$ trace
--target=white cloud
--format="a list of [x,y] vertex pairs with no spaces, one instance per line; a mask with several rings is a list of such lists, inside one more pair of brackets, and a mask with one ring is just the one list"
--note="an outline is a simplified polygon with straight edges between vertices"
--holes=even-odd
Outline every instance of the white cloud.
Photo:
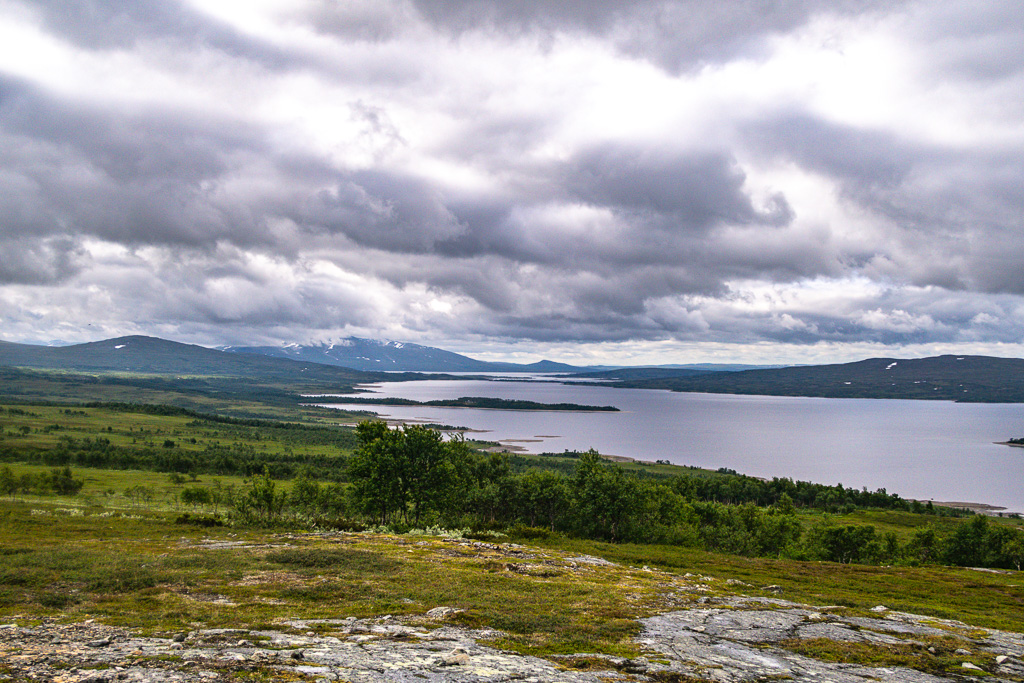
[[293,341],[360,333],[499,355],[538,352],[643,358],[705,352],[713,358],[812,356],[947,345],[1005,349],[1024,332],[1019,216],[1024,208],[1024,64],[1019,56],[1020,13],[1011,7],[958,2],[732,4],[727,11],[689,0],[660,3],[514,3],[417,0],[110,4],[7,0],[0,10],[0,246],[0,309],[7,339],[91,339],[112,331],[150,332],[207,343]]

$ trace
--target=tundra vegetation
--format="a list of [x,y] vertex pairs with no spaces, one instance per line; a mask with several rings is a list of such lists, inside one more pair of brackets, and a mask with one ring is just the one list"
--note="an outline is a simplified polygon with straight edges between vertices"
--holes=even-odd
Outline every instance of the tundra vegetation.
[[424,401],[401,398],[385,398],[345,397],[339,400],[347,404],[448,407],[459,407],[485,409],[516,410],[569,411],[594,412],[620,412],[616,406],[599,406],[571,403],[544,403],[527,400],[518,400],[487,397],[460,397],[456,399],[443,399]]
[[[595,452],[528,455],[487,452],[487,445],[422,425],[396,429],[369,419],[352,428],[329,423],[321,414],[296,414],[295,420],[242,418],[164,405],[34,402],[0,406],[0,615],[90,615],[165,632],[198,621],[211,626],[265,623],[284,613],[313,617],[325,614],[401,614],[448,603],[463,609],[461,623],[497,627],[510,634],[505,646],[527,652],[628,652],[638,617],[666,607],[652,579],[627,568],[646,565],[675,573],[697,572],[716,581],[713,591],[729,592],[728,578],[754,589],[779,585],[788,598],[865,610],[877,604],[999,628],[1019,629],[1024,597],[1017,575],[957,568],[980,567],[1019,571],[1024,558],[1024,535],[1019,518],[992,518],[901,498],[893,493],[778,479],[770,481],[661,463],[610,463]],[[438,539],[444,536],[525,543],[552,551],[599,556],[621,564],[623,574],[590,580],[561,570],[528,569],[511,580],[501,558],[465,558]],[[343,549],[322,540],[344,531],[348,540]],[[265,551],[285,538],[293,550]],[[394,541],[418,534],[425,541]],[[208,602],[189,595],[221,596]]]
[[448,438],[438,429],[415,425],[393,430],[380,420],[363,420],[355,429],[268,420],[229,418],[165,406],[89,404],[82,406],[7,406],[3,411],[0,468],[0,496],[77,496],[87,482],[73,470],[165,473],[169,487],[138,483],[100,493],[86,487],[87,501],[96,502],[116,491],[130,507],[172,510],[211,518],[211,523],[343,529],[382,528],[403,532],[413,528],[444,527],[477,533],[543,537],[553,535],[618,543],[663,544],[747,556],[868,564],[945,564],[1018,570],[1024,560],[1024,535],[1017,519],[1000,520],[902,498],[892,493],[776,478],[768,481],[724,471],[712,472],[659,464],[609,462],[593,451],[529,456],[487,452],[456,434]]

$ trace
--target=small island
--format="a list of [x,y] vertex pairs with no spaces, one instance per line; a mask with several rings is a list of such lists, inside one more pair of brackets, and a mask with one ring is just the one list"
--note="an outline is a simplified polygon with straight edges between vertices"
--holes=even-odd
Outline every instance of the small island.
[[536,402],[527,400],[515,400],[485,397],[460,397],[456,399],[443,399],[427,401],[418,401],[410,399],[397,398],[344,397],[342,400],[346,403],[374,405],[402,406],[452,407],[503,410],[558,411],[603,412],[618,412],[619,408],[612,406],[598,406],[569,403],[556,403],[552,404]]

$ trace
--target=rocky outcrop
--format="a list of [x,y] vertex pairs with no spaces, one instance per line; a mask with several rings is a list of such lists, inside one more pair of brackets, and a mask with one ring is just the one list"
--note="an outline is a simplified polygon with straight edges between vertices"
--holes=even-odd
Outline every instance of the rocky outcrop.
[[[773,598],[707,598],[693,608],[645,618],[638,642],[648,656],[631,659],[584,653],[544,659],[503,651],[479,643],[502,635],[495,631],[460,628],[443,623],[456,609],[436,607],[420,617],[284,621],[274,630],[203,629],[160,637],[142,637],[129,630],[90,622],[78,624],[43,623],[29,627],[15,624],[0,625],[0,680],[66,683],[163,682],[192,683],[243,679],[390,682],[491,682],[515,680],[584,683],[619,680],[736,682],[776,680],[852,683],[875,681],[926,683],[982,677],[989,681],[1024,681],[1023,634],[970,627],[964,624],[877,608],[867,615],[833,607],[811,607]],[[889,650],[910,648],[964,660],[957,671],[940,675],[904,666],[871,666],[811,657],[798,652],[801,644],[823,642]]]
[[[963,623],[892,611],[880,606],[874,609],[872,617],[848,616],[843,608],[814,608],[778,599],[754,598],[725,598],[713,607],[674,612],[645,619],[641,643],[671,662],[669,668],[678,674],[709,681],[762,681],[767,677],[802,682],[860,683],[867,681],[894,681],[912,683],[930,683],[983,673],[988,681],[1024,681],[1024,638],[1023,634],[968,627]],[[839,661],[825,661],[796,653],[805,643],[861,644],[860,652],[876,651],[881,656],[917,652],[937,662],[944,654],[965,659],[959,665],[963,673],[936,675],[905,666],[867,666]],[[952,643],[964,645],[950,654],[939,651]],[[835,658],[841,658],[842,647],[835,647]]]
[[388,617],[368,620],[302,621],[284,623],[279,631],[250,631],[207,629],[167,638],[137,637],[127,630],[93,624],[67,625],[48,623],[31,629],[8,624],[0,629],[1,681],[6,676],[18,681],[52,681],[56,683],[113,683],[117,681],[156,683],[193,683],[236,680],[239,672],[264,673],[269,681],[288,673],[290,680],[384,682],[512,681],[564,681],[568,683],[591,683],[623,677],[613,672],[572,672],[551,661],[504,652],[477,643],[498,633],[445,626],[430,629],[407,625]]

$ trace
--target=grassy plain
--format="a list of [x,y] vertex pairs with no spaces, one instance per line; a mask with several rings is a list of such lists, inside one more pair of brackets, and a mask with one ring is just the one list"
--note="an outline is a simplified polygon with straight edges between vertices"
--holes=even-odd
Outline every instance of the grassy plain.
[[[671,546],[611,544],[549,536],[512,552],[489,545],[474,546],[433,537],[306,533],[226,527],[203,528],[174,522],[183,509],[175,496],[184,486],[243,485],[240,477],[205,475],[174,484],[166,472],[73,468],[86,485],[76,497],[22,496],[0,502],[0,619],[30,622],[50,616],[74,622],[90,618],[165,634],[198,627],[256,627],[294,618],[419,614],[442,604],[466,610],[456,617],[464,625],[496,627],[510,634],[499,645],[535,654],[589,652],[636,655],[631,639],[642,616],[685,606],[704,596],[738,592],[866,611],[876,605],[962,621],[975,626],[1022,630],[1024,597],[1020,572],[995,573],[944,567],[885,567],[740,557]],[[282,388],[247,394],[222,392],[226,380],[138,378],[78,378],[37,372],[10,392],[0,411],[0,446],[16,454],[47,451],[59,446],[62,437],[109,440],[115,446],[161,450],[169,439],[176,449],[198,453],[213,445],[241,444],[259,455],[290,454],[307,459],[344,456],[338,425],[361,417],[301,406]],[[190,415],[172,415],[72,404],[95,400],[164,403],[235,417],[261,417],[300,423],[324,432],[202,420]],[[841,524],[870,524],[906,539],[922,524],[953,525],[953,520],[869,509],[834,518]],[[655,476],[697,472],[664,464],[623,463],[623,467]],[[575,461],[571,453],[515,458],[571,468]],[[565,558],[582,554],[608,559],[614,566],[573,563]],[[16,475],[44,470],[47,466],[19,463],[16,456],[8,463]],[[144,501],[124,494],[132,486],[153,489],[153,498]],[[28,400],[62,401],[62,405],[29,405]],[[821,515],[805,515],[800,520],[810,526]]]
[[159,634],[197,627],[258,627],[281,619],[413,614],[444,605],[466,610],[458,618],[462,624],[502,628],[525,648],[569,652],[594,647],[617,652],[632,651],[627,639],[636,630],[635,618],[653,607],[658,582],[645,573],[624,567],[574,570],[561,561],[553,568],[538,564],[538,572],[505,570],[508,559],[500,553],[430,537],[390,537],[371,534],[293,534],[184,526],[156,513],[127,514],[96,508],[73,512],[58,505],[2,503],[0,509],[0,617],[22,621],[53,617],[74,621],[91,618]]
[[[619,563],[655,567],[677,574],[696,573],[742,582],[742,592],[777,596],[814,605],[837,605],[866,611],[880,604],[893,609],[960,621],[974,625],[1020,631],[1024,625],[1024,574],[1011,571],[992,572],[945,566],[894,567],[742,557],[671,546],[612,544],[561,538],[536,541],[544,547],[566,551],[591,553]],[[779,590],[764,591],[766,586],[778,586]]]
[[[384,615],[417,615],[441,605],[463,609],[456,619],[464,625],[498,628],[509,633],[500,646],[534,654],[592,652],[626,655],[637,654],[630,638],[638,631],[637,619],[660,611],[683,608],[704,596],[732,593],[775,595],[819,605],[840,605],[863,612],[877,605],[962,621],[975,626],[1020,630],[1024,599],[1020,573],[994,573],[936,567],[894,568],[742,558],[666,546],[616,545],[551,537],[514,548],[420,536],[277,532],[225,527],[205,529],[173,522],[173,515],[148,511],[115,510],[97,505],[81,508],[36,502],[0,502],[0,619],[32,622],[49,616],[73,622],[91,618],[165,634],[199,627],[254,628],[292,619]],[[583,554],[605,558],[616,565],[587,565],[565,559]]]
[[[124,409],[112,406],[38,405],[0,404],[0,438],[5,445],[22,450],[47,450],[57,447],[63,437],[82,438],[104,438],[116,446],[161,448],[167,439],[173,441],[175,446],[186,451],[199,452],[211,445],[241,444],[266,453],[279,453],[297,448],[310,455],[337,455],[337,437],[321,444],[303,442],[270,424],[252,425],[197,419],[196,415],[164,415]],[[330,427],[352,424],[355,420],[367,418],[365,414],[334,411],[324,414],[313,409],[288,415],[293,423]],[[336,435],[337,430],[324,431]]]
[[233,377],[197,375],[171,375],[122,372],[89,373],[46,369],[29,369],[0,367],[0,381],[2,398],[20,403],[56,402],[61,403],[109,402],[176,406],[198,411],[234,417],[332,422],[339,418],[338,411],[303,405],[302,393],[321,393],[327,389],[338,392],[351,391],[352,383],[324,384],[306,384],[248,377]]

